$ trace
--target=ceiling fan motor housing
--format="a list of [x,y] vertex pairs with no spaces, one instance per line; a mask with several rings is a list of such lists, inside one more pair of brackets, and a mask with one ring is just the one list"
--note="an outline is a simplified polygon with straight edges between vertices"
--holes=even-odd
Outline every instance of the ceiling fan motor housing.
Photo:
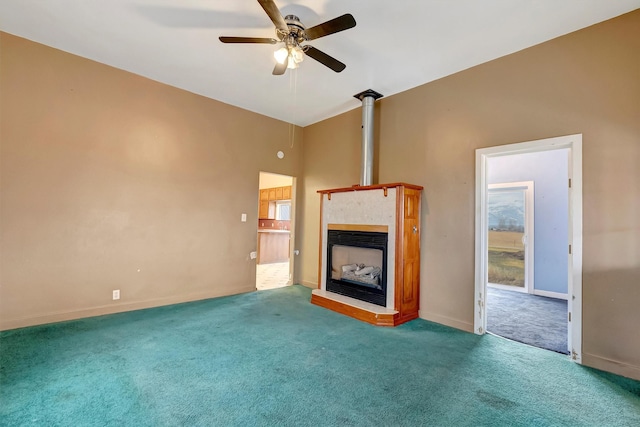
[[292,39],[299,43],[306,41],[306,36],[305,31],[306,27],[302,24],[297,16],[293,15],[286,15],[284,18],[290,32],[284,35],[280,30],[276,29],[276,33],[279,39],[283,41],[287,39],[291,40]]

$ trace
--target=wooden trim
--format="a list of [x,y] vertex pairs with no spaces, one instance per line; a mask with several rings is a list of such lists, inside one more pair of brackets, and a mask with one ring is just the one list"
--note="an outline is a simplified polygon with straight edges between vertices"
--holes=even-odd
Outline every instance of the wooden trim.
[[319,248],[318,252],[319,256],[318,269],[318,283],[317,285],[318,289],[323,289],[321,288],[322,282],[322,259],[323,253],[322,249],[323,239],[324,238],[323,233],[323,201],[324,197],[323,194],[320,194],[320,209],[319,232]]
[[358,320],[363,321],[378,326],[397,326],[396,320],[399,314],[393,314],[375,313],[330,299],[312,293],[311,299],[311,303],[339,313],[345,315],[352,317]]
[[422,251],[421,243],[422,239],[422,200],[421,202],[422,195],[421,191],[417,193],[418,203],[418,208],[417,221],[418,233],[417,260],[417,265],[418,269],[417,274],[417,278],[416,293],[415,297],[417,301],[415,316],[419,317],[421,287]]
[[316,191],[321,194],[327,194],[344,192],[355,191],[361,191],[381,189],[385,191],[389,188],[402,187],[418,190],[423,190],[423,187],[421,186],[399,182],[400,183],[381,184],[366,186],[355,185],[351,187],[340,188],[334,189],[320,190]]
[[327,228],[328,230],[349,231],[377,232],[388,233],[388,226],[384,225],[373,225],[351,224],[328,224]]
[[396,217],[395,258],[394,273],[395,271],[394,282],[394,305],[395,309],[401,311],[403,294],[404,276],[403,254],[404,232],[404,187],[399,187],[396,193]]

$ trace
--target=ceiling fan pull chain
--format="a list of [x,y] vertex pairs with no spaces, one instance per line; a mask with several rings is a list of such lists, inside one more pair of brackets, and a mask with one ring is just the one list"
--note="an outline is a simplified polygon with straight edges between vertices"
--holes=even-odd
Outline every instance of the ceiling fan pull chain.
[[290,143],[290,148],[293,148],[295,140],[295,126],[294,124],[297,120],[297,70],[293,69],[290,74],[290,92],[293,92],[293,123],[290,124],[290,137],[289,135]]

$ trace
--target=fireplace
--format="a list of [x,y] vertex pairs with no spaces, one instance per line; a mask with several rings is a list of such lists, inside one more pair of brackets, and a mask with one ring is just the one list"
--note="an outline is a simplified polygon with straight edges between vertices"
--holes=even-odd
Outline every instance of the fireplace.
[[333,229],[329,226],[327,241],[327,253],[326,290],[332,292],[381,306],[386,306],[387,290],[387,253],[388,233],[384,232]]
[[318,280],[318,288],[312,291],[312,303],[375,325],[384,326],[395,326],[418,317],[420,273],[420,211],[422,187],[404,183],[388,184],[321,190]]

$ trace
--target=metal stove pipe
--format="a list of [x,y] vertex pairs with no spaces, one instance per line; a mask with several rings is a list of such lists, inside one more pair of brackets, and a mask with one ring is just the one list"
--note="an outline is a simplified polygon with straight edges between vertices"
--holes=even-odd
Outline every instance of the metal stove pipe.
[[362,138],[361,161],[361,169],[360,186],[368,186],[373,184],[373,177],[374,133],[374,101],[384,96],[370,89],[353,96],[362,101]]

